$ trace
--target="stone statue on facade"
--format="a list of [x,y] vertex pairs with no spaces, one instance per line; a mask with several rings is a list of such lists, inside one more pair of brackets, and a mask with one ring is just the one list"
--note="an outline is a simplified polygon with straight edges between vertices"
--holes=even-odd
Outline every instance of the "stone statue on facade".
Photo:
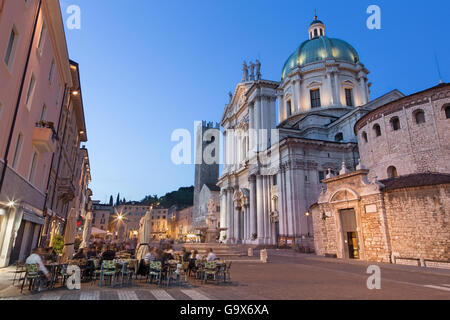
[[257,58],[255,62],[256,72],[256,80],[261,80],[261,63]]
[[249,68],[250,76],[249,74],[249,79],[250,81],[254,81],[255,79],[255,64],[252,62],[250,62]]
[[248,81],[249,74],[248,67],[245,61],[243,63],[243,73],[242,82],[244,82]]

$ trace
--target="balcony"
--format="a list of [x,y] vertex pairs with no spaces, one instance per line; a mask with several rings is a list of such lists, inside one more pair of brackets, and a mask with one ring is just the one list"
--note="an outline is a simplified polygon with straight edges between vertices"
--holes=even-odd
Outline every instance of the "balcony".
[[33,145],[40,153],[53,152],[54,150],[54,140],[56,136],[53,123],[41,121],[41,122],[36,123],[33,133],[33,137],[32,141]]
[[64,178],[59,180],[58,187],[58,197],[64,202],[72,201],[75,197],[76,190],[72,182],[72,179],[68,178]]

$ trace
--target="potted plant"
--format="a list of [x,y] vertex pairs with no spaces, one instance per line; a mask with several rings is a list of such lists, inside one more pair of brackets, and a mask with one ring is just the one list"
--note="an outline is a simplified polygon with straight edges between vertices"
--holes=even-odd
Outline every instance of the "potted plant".
[[257,233],[253,233],[252,235],[252,239],[254,242],[257,238]]
[[53,237],[52,246],[54,250],[58,255],[62,255],[64,246],[64,237],[60,235],[56,235]]

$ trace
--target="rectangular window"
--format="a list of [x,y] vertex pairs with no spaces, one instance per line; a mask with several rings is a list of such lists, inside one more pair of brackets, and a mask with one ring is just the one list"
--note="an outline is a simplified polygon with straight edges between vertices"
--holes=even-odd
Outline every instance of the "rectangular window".
[[325,179],[326,175],[326,172],[324,171],[319,171],[319,182],[320,182]]
[[346,105],[352,107],[353,107],[354,103],[353,105],[353,90],[350,88],[346,88],[345,91],[346,101]]
[[5,64],[9,67],[12,61],[13,52],[15,48],[17,37],[17,35],[14,29],[12,29],[8,43],[6,54],[4,60]]
[[40,121],[45,121],[46,117],[46,109],[47,109],[45,105],[44,105],[42,109],[41,115],[40,117]]
[[37,165],[38,160],[38,156],[37,152],[34,152],[33,155],[30,169],[29,176],[28,178],[29,182],[33,183],[34,179],[35,170]]
[[320,90],[321,89],[310,90],[311,104],[311,108],[316,108],[321,107]]
[[292,115],[292,105],[291,100],[288,100],[286,104],[287,106],[287,115],[288,117]]
[[20,133],[17,139],[16,146],[14,154],[14,156],[12,164],[13,169],[17,169],[18,164],[21,150],[23,137]]
[[277,175],[273,175],[273,185],[276,186],[277,184]]
[[31,110],[31,106],[32,98],[34,94],[35,84],[36,86],[36,81],[34,75],[32,75],[30,81],[27,93],[26,100],[26,106],[29,111]]
[[38,48],[40,51],[41,54],[42,52],[42,48],[44,41],[44,40],[46,33],[46,26],[45,22],[43,22],[41,28],[38,43]]
[[48,78],[50,85],[52,84],[53,76],[55,65],[55,64],[54,60],[52,60],[49,73],[49,78]]

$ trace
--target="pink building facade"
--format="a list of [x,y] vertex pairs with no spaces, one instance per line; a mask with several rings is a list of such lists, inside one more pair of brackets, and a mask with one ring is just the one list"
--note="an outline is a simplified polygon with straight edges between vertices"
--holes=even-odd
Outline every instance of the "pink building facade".
[[[71,162],[76,173],[69,176],[74,187],[74,196],[68,206],[76,207],[80,211],[81,189],[87,194],[87,187],[79,185],[91,179],[86,176],[86,158],[81,156],[80,143],[87,140],[78,74],[78,65],[70,61],[67,47],[61,10],[58,0],[0,0],[0,169],[0,267],[4,267],[15,261],[25,259],[33,247],[39,245],[44,230],[43,226],[47,223],[49,196],[53,194],[58,182],[59,169],[57,165],[61,154],[66,151],[61,142],[64,117],[73,104],[72,94],[75,86],[77,90],[80,107],[71,113],[77,113],[76,128],[76,149]],[[57,213],[63,223],[66,218],[67,210],[61,210]]]

